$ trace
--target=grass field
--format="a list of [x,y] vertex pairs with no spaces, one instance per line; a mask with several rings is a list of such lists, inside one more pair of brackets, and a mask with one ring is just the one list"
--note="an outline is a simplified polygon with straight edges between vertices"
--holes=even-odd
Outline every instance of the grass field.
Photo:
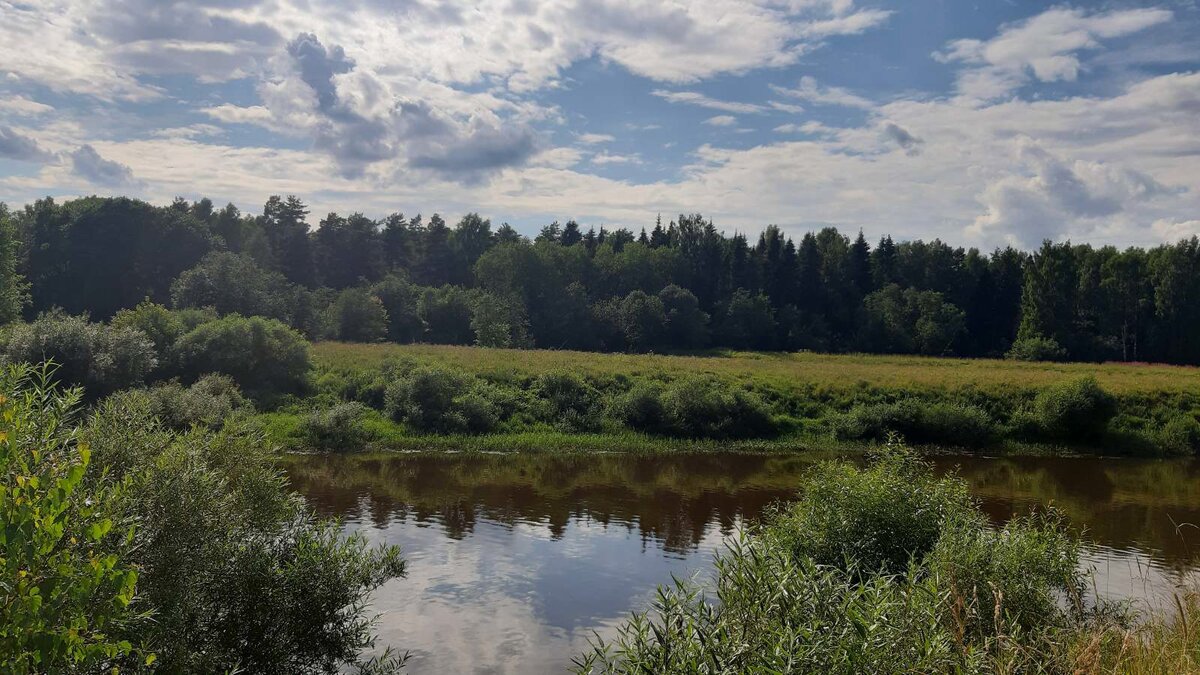
[[681,376],[691,374],[708,374],[739,380],[747,380],[782,391],[797,388],[853,389],[866,387],[905,389],[917,388],[956,389],[975,387],[987,389],[1034,389],[1092,374],[1106,390],[1117,395],[1191,392],[1200,394],[1200,368],[1150,364],[1033,363],[990,359],[961,359],[900,356],[738,352],[695,355],[610,354],[570,351],[501,349],[438,345],[354,344],[326,342],[314,345],[313,354],[316,365],[337,368],[375,368],[390,358],[407,358],[457,367],[483,376],[532,376],[551,371],[566,371],[593,377]]

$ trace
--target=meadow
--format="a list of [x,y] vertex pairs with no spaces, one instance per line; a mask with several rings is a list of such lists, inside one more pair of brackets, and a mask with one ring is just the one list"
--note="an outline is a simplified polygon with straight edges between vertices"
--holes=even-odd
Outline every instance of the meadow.
[[1192,455],[1200,446],[1200,370],[1190,367],[1139,364],[1031,363],[1022,361],[809,353],[703,352],[688,354],[621,354],[451,346],[320,342],[311,347],[314,371],[310,393],[261,416],[271,437],[291,450],[670,451],[716,449],[754,451],[860,449],[884,442],[895,434],[922,448],[982,449],[1012,454],[1057,454]]
[[858,388],[939,389],[978,388],[996,390],[1026,390],[1085,376],[1094,376],[1105,389],[1115,394],[1200,393],[1200,367],[1129,363],[1065,363],[891,355],[721,351],[692,354],[601,354],[580,351],[507,349],[425,344],[376,344],[320,342],[313,345],[312,354],[318,368],[377,368],[389,359],[408,358],[458,367],[478,374],[501,377],[528,376],[563,370],[598,378],[659,376],[714,375],[787,390],[811,388],[837,390]]

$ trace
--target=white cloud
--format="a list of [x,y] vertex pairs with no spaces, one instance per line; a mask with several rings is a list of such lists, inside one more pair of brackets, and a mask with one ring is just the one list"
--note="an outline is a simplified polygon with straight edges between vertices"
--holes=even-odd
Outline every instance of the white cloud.
[[855,94],[846,89],[837,87],[820,87],[814,77],[804,75],[801,79],[797,88],[788,88],[772,85],[772,89],[779,94],[810,102],[819,105],[827,105],[866,109],[875,107],[874,103],[868,99]]
[[579,142],[589,145],[602,144],[614,141],[615,139],[612,135],[591,133],[584,133],[577,136]]
[[710,126],[725,127],[733,126],[737,124],[737,118],[729,115],[722,115],[711,117],[703,121],[702,123]]
[[0,97],[0,112],[7,112],[15,115],[31,117],[46,114],[54,111],[54,107],[19,95]]
[[1157,219],[1150,228],[1165,242],[1173,243],[1180,240],[1200,236],[1200,220],[1179,220],[1171,218]]
[[731,101],[716,99],[695,91],[672,91],[659,89],[650,92],[655,96],[673,103],[685,104],[733,113],[761,113],[769,108],[759,104]]
[[1032,79],[1042,82],[1071,81],[1076,79],[1082,67],[1078,51],[1099,49],[1102,40],[1126,36],[1168,21],[1174,16],[1169,10],[1147,8],[1094,13],[1058,6],[1019,23],[1003,26],[997,36],[987,41],[972,39],[957,40],[948,44],[945,50],[934,54],[935,59],[948,63],[962,63],[969,66],[958,75],[958,89],[961,95],[970,99],[985,101],[1002,98]]
[[601,152],[592,156],[590,163],[597,165],[622,164],[641,164],[642,160],[637,154],[629,155],[613,154],[606,152]]

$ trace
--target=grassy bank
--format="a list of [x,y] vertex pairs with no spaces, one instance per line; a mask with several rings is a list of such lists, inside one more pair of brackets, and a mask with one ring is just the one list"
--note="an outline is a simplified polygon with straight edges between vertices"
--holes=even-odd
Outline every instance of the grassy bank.
[[316,368],[312,393],[261,417],[271,437],[290,449],[316,451],[391,450],[555,451],[560,450],[651,452],[706,449],[788,451],[871,446],[897,433],[918,446],[973,449],[1012,454],[1098,453],[1154,456],[1194,454],[1200,446],[1200,370],[1182,367],[1120,364],[1034,364],[1010,361],[843,355],[742,353],[686,355],[637,355],[419,345],[377,345],[318,343],[312,348]]

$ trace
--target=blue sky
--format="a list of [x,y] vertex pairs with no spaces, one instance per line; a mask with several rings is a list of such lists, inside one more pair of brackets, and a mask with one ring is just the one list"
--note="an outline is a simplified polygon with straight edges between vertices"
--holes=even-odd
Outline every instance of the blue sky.
[[755,232],[772,223],[794,233],[829,224],[875,237],[940,238],[965,246],[1035,245],[1043,239],[1148,245],[1200,233],[1200,15],[1195,1],[1048,3],[1022,1],[680,0],[47,0],[35,3],[0,0],[0,200],[16,206],[46,195],[131,194],[157,202],[205,196],[255,213],[269,194],[298,194],[315,213],[361,211],[373,216],[440,212],[451,220],[471,210],[531,233],[553,219],[638,228],[682,212],[706,214],[727,231]]

